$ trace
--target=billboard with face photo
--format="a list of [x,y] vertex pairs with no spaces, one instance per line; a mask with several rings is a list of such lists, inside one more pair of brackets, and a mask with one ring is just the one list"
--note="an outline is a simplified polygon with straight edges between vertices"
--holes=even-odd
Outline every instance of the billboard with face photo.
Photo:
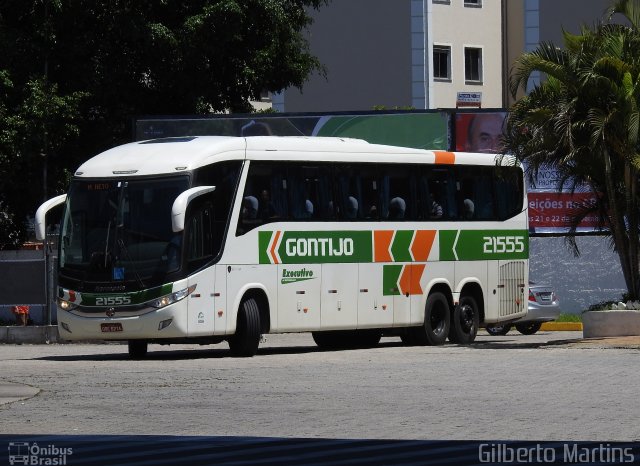
[[455,116],[455,147],[456,151],[489,153],[496,153],[500,152],[500,148],[506,112],[485,112],[481,113],[457,113]]

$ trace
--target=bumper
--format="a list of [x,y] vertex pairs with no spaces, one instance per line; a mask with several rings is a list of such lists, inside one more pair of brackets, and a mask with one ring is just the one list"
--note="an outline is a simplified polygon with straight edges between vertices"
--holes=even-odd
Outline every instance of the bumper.
[[[58,308],[57,313],[59,336],[66,340],[114,340],[179,338],[188,336],[188,328],[186,299],[174,304],[139,315],[117,317],[95,316],[85,314],[81,315]],[[106,331],[105,327],[112,329],[117,328],[122,330],[112,331]]]
[[529,304],[527,315],[515,322],[517,323],[534,322],[547,322],[556,320],[561,312],[558,302],[547,305]]

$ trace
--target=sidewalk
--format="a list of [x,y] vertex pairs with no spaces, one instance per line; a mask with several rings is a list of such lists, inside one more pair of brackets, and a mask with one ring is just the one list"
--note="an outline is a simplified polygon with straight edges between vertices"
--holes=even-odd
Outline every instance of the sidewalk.
[[59,336],[57,326],[53,325],[49,326],[0,326],[0,344],[4,343],[9,344],[38,344],[63,343]]
[[588,338],[579,340],[568,345],[571,348],[600,349],[612,348],[619,349],[640,349],[640,336],[623,336],[619,337]]

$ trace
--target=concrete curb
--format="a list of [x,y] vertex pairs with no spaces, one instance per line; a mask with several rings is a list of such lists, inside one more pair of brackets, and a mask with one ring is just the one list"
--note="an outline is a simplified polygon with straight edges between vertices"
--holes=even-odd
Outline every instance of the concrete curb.
[[640,336],[640,311],[632,310],[612,310],[608,311],[594,311],[583,313],[583,321],[585,325],[584,334],[584,338],[610,337],[629,336]]
[[583,331],[583,324],[580,322],[546,322],[541,325],[541,330],[546,331]]
[[14,326],[0,327],[0,344],[39,344],[62,343],[66,342],[59,337],[57,326],[50,325],[52,326]]

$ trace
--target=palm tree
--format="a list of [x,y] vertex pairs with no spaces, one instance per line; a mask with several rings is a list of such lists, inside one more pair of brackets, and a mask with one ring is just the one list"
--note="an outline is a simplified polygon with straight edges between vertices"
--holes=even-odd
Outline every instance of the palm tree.
[[579,206],[574,210],[569,239],[576,251],[575,239],[576,227],[586,215],[597,215],[603,232],[610,235],[613,247],[617,251],[630,299],[640,298],[639,247],[639,206],[637,196],[638,185],[640,114],[640,28],[640,0],[616,1],[608,14],[622,13],[631,25],[601,24],[592,29],[584,28],[579,36],[564,32],[564,50],[544,42],[533,52],[523,54],[515,63],[510,84],[514,95],[519,88],[525,88],[532,72],[543,72],[547,79],[534,87],[530,93],[515,103],[508,117],[504,148],[528,164],[530,180],[535,180],[538,171],[544,167],[556,169],[562,176],[558,190],[567,189],[574,190],[578,185],[585,184],[598,194],[594,203]]

